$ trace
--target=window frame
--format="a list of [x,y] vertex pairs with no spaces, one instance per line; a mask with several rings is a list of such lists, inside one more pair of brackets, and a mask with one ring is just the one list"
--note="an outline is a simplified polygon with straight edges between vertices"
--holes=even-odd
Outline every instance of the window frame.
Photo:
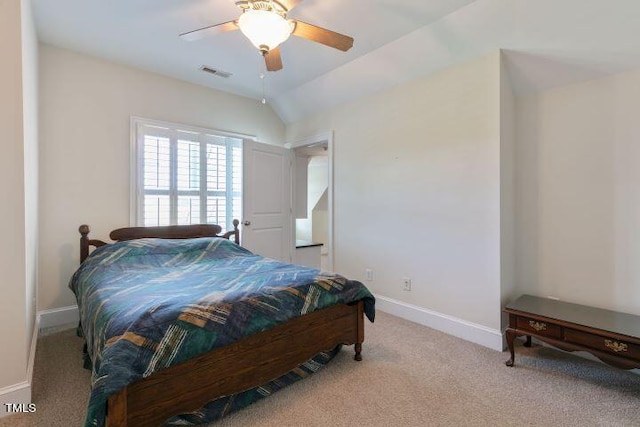
[[[154,128],[152,135],[173,140],[179,132],[190,132],[221,137],[227,137],[239,139],[243,141],[258,141],[256,136],[194,126],[171,122],[132,116],[130,122],[130,215],[129,222],[131,227],[144,226],[143,220],[144,198],[143,169],[140,164],[144,156],[144,135],[149,135],[149,131],[141,132],[141,128]],[[169,193],[179,193],[177,186],[171,185]],[[201,182],[206,179],[206,175],[201,175]],[[171,208],[172,211],[177,209],[177,204]],[[224,229],[227,224],[220,224]]]

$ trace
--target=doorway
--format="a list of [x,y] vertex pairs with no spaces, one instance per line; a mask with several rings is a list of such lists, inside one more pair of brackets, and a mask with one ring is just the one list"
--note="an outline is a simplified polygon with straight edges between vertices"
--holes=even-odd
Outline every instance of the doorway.
[[333,271],[333,189],[332,162],[333,158],[331,133],[326,133],[302,140],[288,145],[294,152],[293,171],[292,199],[293,213],[293,234],[294,238],[293,259],[295,263],[306,265],[328,271]]

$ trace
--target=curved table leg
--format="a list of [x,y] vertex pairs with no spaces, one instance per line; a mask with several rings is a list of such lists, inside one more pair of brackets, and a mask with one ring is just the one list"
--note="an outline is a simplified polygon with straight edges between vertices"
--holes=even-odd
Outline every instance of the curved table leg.
[[512,367],[514,364],[515,353],[514,350],[514,340],[516,336],[516,331],[510,328],[507,328],[506,333],[506,338],[508,347],[510,352],[510,356],[511,356],[509,360],[505,362],[506,366]]

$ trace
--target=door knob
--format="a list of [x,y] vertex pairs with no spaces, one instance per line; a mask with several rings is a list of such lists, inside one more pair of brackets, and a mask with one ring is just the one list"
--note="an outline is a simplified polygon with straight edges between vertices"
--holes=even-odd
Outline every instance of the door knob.
[[244,226],[250,226],[251,224],[251,222],[247,220],[246,219],[243,223]]

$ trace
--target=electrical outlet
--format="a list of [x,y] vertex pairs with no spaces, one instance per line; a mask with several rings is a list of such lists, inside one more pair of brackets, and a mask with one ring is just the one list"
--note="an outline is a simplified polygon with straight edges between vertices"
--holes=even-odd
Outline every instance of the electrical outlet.
[[403,287],[404,291],[411,291],[411,279],[409,278],[404,278],[402,279],[403,283]]
[[365,270],[365,277],[367,281],[373,281],[373,270],[368,268],[366,269]]

